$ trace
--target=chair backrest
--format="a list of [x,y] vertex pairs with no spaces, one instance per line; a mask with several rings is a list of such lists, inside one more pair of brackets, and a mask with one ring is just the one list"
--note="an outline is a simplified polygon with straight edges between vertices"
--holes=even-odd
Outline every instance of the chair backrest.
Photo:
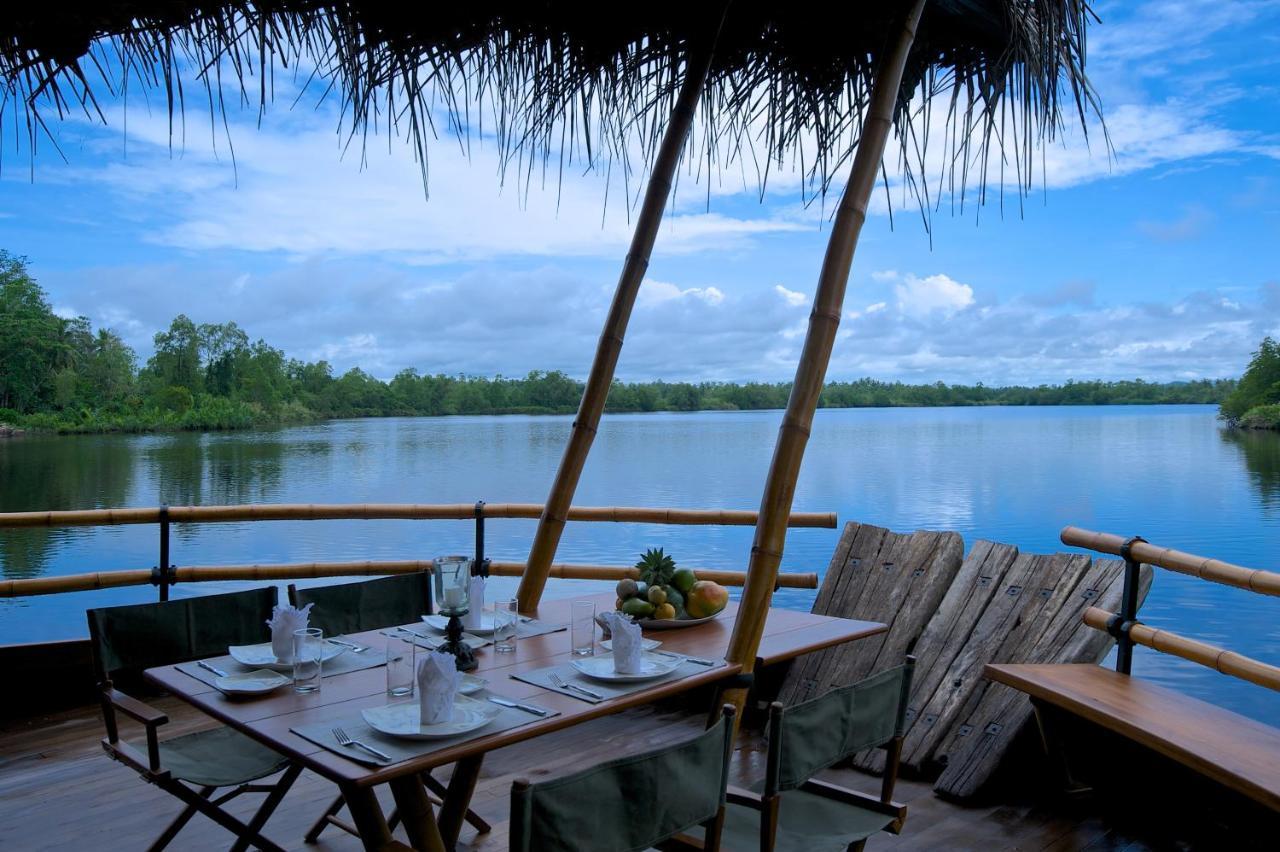
[[769,722],[769,751],[764,793],[769,795],[797,788],[819,771],[835,764],[860,750],[882,746],[903,734],[913,663],[910,657],[906,663],[794,706],[774,705]]
[[109,679],[140,680],[141,671],[150,667],[171,664],[224,653],[229,645],[251,644],[270,640],[268,622],[277,600],[277,587],[268,586],[246,591],[151,603],[119,606],[87,610],[95,672],[99,680]]
[[733,732],[733,709],[731,705],[715,724],[697,737],[644,754],[620,758],[568,776],[533,784],[517,780],[512,791],[509,849],[513,852],[575,852],[587,848],[601,852],[647,848],[692,827],[716,820],[724,804]]
[[422,615],[431,613],[431,591],[430,574],[425,571],[349,583],[303,588],[289,587],[289,597],[294,606],[301,607],[309,603],[315,603],[310,615],[309,625],[323,629],[330,636],[370,630],[416,622]]

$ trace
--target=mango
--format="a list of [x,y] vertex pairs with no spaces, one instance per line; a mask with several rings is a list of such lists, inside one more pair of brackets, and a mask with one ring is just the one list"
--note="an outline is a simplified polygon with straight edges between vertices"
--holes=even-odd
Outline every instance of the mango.
[[728,590],[713,581],[697,581],[692,586],[685,599],[685,609],[690,618],[702,618],[715,615],[722,611],[728,603]]
[[671,584],[683,595],[689,592],[697,581],[695,573],[692,569],[686,568],[677,568],[672,577]]
[[632,598],[623,602],[622,608],[622,612],[637,618],[647,618],[653,615],[655,607],[647,601],[641,598]]

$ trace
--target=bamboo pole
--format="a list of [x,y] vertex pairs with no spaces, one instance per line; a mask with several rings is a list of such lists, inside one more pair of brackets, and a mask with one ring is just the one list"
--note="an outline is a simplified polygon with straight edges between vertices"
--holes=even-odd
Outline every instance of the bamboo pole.
[[[1198,556],[1169,548],[1164,548],[1144,542],[1133,542],[1130,552],[1135,560],[1199,578],[1272,596],[1280,596],[1280,573],[1242,567],[1219,560]],[[1125,538],[1118,535],[1087,530],[1068,525],[1060,532],[1060,540],[1066,545],[1080,547],[1107,554],[1120,555]]]
[[695,108],[702,92],[723,17],[723,8],[711,39],[687,55],[685,77],[670,116],[651,174],[628,252],[598,344],[571,433],[537,527],[518,594],[520,612],[535,612],[540,599],[568,516],[569,509],[600,422],[622,347],[630,315],[646,272],[683,147],[691,129]]
[[[752,672],[780,566],[785,542],[786,526],[803,457],[840,320],[849,273],[869,201],[882,160],[906,65],[926,0],[912,0],[906,10],[899,36],[877,73],[849,179],[839,205],[826,250],[800,361],[777,439],[760,506],[747,577],[726,658],[728,662],[740,664],[744,673]],[[741,713],[747,696],[746,687],[727,689],[724,696]]]
[[[171,523],[364,519],[471,520],[475,518],[475,504],[244,504],[220,506],[174,506],[167,510]],[[671,525],[755,525],[758,513],[747,510],[574,506],[568,510],[568,520],[590,522],[643,523]],[[138,508],[0,513],[0,528],[116,525],[159,523],[160,507]],[[493,503],[484,505],[484,517],[538,519],[544,508],[541,504]],[[836,513],[795,513],[788,520],[790,527],[836,528]]]
[[[1129,636],[1135,643],[1212,668],[1224,674],[1275,690],[1280,690],[1280,668],[1216,646],[1136,622],[1129,631]],[[1090,606],[1083,615],[1084,623],[1093,628],[1104,631],[1113,614],[1106,610]]]
[[[275,564],[186,566],[173,569],[174,582],[184,583],[218,581],[260,581],[352,576],[380,576],[434,570],[433,560],[404,560],[397,561],[320,562]],[[0,581],[0,598],[23,597],[126,586],[151,584],[154,573],[149,569],[131,569],[50,577]],[[610,581],[639,577],[638,569],[626,566],[555,564],[550,567],[549,575],[556,578]],[[728,586],[742,586],[747,576],[742,572],[694,569],[697,579],[710,580]],[[785,573],[778,576],[778,587],[812,589],[818,588],[817,573]],[[521,577],[527,567],[522,562],[491,562],[490,573],[499,576]]]

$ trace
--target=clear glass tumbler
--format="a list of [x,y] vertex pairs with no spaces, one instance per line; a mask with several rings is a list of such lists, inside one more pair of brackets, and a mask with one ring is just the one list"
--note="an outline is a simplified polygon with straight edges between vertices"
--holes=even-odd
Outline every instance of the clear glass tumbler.
[[387,637],[386,650],[386,690],[389,699],[411,698],[415,692],[416,670],[416,644],[411,637],[405,634],[395,634]]
[[306,628],[293,632],[293,648],[294,652],[293,671],[294,690],[299,693],[319,692],[321,685],[321,671],[325,645],[323,629],[315,628]]
[[589,656],[594,655],[594,642],[596,626],[595,621],[595,602],[588,600],[576,600],[571,602],[571,648],[573,655],[582,656]]
[[519,619],[518,602],[514,597],[510,599],[495,601],[493,605],[494,623],[493,639],[495,653],[515,653],[517,649],[517,643]]

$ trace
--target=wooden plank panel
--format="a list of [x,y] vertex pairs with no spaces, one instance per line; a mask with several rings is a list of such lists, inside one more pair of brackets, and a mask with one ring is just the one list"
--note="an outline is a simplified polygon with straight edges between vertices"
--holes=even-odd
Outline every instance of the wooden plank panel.
[[812,611],[822,615],[871,620],[888,624],[890,629],[879,636],[809,654],[796,661],[783,684],[779,699],[787,704],[798,703],[844,683],[853,682],[880,669],[897,664],[920,637],[926,623],[960,569],[964,542],[956,533],[923,532],[897,534],[882,527],[848,522]]
[[[1123,563],[1118,560],[1102,559],[1090,561],[1087,556],[1058,554],[1051,558],[1068,563],[1056,591],[1035,616],[1034,628],[1020,631],[993,654],[992,663],[1100,663],[1113,643],[1110,637],[1081,623],[1081,612],[1092,604],[1118,610],[1123,580]],[[940,793],[960,800],[975,796],[998,766],[1020,730],[1033,716],[1029,700],[1016,690],[984,679],[973,691],[953,725],[936,748],[933,759],[946,765],[934,788]],[[1149,566],[1144,566],[1140,575],[1139,600],[1144,600],[1153,576]]]

